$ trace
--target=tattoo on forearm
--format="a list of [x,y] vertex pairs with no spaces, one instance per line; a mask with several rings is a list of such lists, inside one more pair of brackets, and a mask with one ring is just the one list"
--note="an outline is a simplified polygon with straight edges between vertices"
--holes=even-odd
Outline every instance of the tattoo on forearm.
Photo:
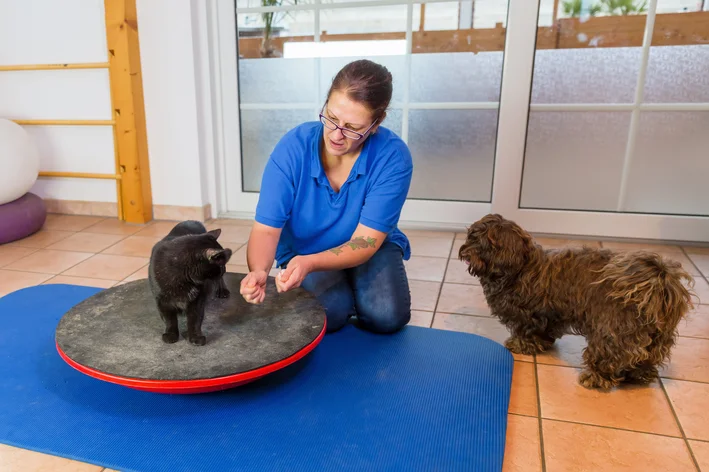
[[376,239],[369,237],[358,236],[338,247],[330,249],[329,251],[337,255],[341,254],[343,252],[343,248],[347,246],[354,250],[365,248],[374,248],[376,245]]

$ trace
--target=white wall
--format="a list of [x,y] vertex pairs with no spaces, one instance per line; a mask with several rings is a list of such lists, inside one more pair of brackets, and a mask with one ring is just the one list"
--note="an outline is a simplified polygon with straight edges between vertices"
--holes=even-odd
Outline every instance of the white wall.
[[[175,0],[137,0],[139,32],[153,201],[154,205],[201,206],[208,203],[213,180],[209,175],[212,159],[211,122],[202,118],[211,114],[208,92],[209,70],[208,45],[204,44],[206,13],[205,1]],[[104,0],[0,0],[0,65],[93,62],[107,62]],[[83,70],[0,72],[0,117],[15,119],[111,119],[111,109],[108,70]],[[113,139],[111,127],[90,127],[26,126],[27,130],[35,136],[42,155],[41,170],[114,173]],[[116,202],[115,182],[77,179],[39,179],[32,190],[41,196],[54,199],[109,202]],[[195,31],[201,31],[201,39],[196,38]]]

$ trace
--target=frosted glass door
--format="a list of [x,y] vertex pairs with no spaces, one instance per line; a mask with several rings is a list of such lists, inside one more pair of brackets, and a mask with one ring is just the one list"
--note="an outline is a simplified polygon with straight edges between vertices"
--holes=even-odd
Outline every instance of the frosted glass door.
[[413,182],[402,219],[450,223],[459,227],[490,211],[495,160],[499,102],[506,36],[507,0],[416,3],[408,1],[374,0],[361,7],[353,6],[354,2],[292,2],[288,0],[264,3],[259,0],[236,0],[240,141],[239,181],[228,183],[240,187],[232,206],[248,213],[260,189],[261,175],[274,145],[287,131],[303,122],[316,120],[334,76],[346,63],[364,57],[386,66],[393,75],[394,89],[391,105],[383,125],[393,131],[408,143],[414,160]]
[[[609,2],[588,2],[590,10],[565,10],[562,2],[555,27],[543,30],[537,40],[532,81],[532,90],[521,186],[520,209],[536,209],[709,216],[709,50],[709,12],[699,11],[699,7],[682,9],[678,1],[659,1],[654,15],[647,15],[656,2],[635,1],[634,10],[608,9]],[[694,34],[698,24],[705,25],[704,34]],[[646,29],[652,40],[642,43]]]

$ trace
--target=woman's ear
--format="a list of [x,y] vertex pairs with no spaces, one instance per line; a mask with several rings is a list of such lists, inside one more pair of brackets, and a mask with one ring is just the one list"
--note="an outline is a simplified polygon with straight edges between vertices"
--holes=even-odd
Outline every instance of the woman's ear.
[[379,119],[378,119],[376,124],[372,127],[370,135],[371,134],[375,134],[381,124],[386,118],[386,113],[385,111]]

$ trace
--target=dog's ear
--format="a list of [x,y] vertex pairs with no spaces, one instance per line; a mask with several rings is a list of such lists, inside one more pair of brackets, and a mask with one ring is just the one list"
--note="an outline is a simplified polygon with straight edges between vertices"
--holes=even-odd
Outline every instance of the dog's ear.
[[486,263],[479,257],[476,251],[470,244],[461,246],[459,253],[459,259],[465,261],[468,265],[467,271],[470,275],[477,276],[481,276],[485,274],[487,267]]
[[533,241],[531,236],[519,226],[509,221],[504,221],[497,224],[489,225],[487,233],[487,237],[490,244],[495,250],[495,256],[491,262],[491,269],[503,273],[520,270],[525,265],[534,249]]

